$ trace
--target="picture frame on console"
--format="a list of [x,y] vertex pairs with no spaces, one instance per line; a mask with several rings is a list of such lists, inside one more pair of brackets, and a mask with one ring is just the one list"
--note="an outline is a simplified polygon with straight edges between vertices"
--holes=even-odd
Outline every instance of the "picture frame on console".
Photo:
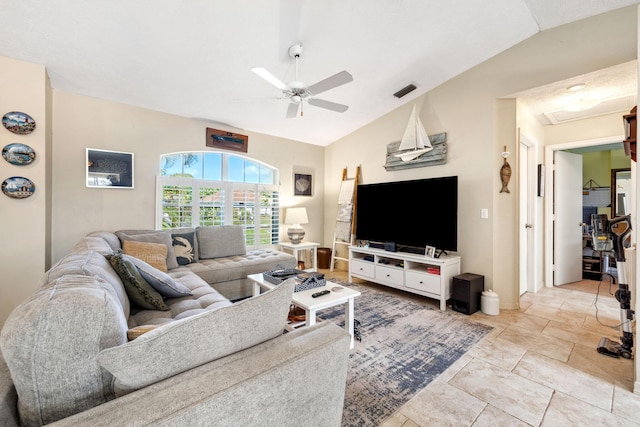
[[435,254],[436,248],[432,246],[426,246],[425,251],[425,255],[426,257],[435,258]]

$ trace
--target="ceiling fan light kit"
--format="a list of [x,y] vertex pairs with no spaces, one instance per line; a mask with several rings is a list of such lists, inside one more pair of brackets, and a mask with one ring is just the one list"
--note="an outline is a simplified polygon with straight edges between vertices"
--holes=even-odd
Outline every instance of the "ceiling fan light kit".
[[287,118],[296,118],[300,110],[300,116],[304,116],[304,101],[313,106],[341,113],[346,112],[349,106],[313,97],[316,95],[347,83],[353,81],[352,75],[346,71],[342,71],[310,86],[298,79],[298,61],[304,50],[302,44],[294,44],[288,50],[288,55],[296,61],[296,65],[295,80],[286,84],[262,67],[255,67],[251,69],[256,74],[277,88],[281,90],[283,95],[289,99],[290,103],[286,113]]

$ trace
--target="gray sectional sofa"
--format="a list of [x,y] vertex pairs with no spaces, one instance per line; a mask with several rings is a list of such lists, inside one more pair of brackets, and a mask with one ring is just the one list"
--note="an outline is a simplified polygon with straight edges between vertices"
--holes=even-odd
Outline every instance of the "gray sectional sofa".
[[125,230],[117,233],[99,232],[89,234],[42,277],[37,291],[11,313],[0,334],[0,426],[37,426],[47,424],[64,426],[195,425],[291,426],[295,425],[340,426],[345,387],[350,337],[342,328],[328,322],[283,334],[295,282],[290,279],[271,291],[233,303],[215,288],[220,282],[231,287],[243,282],[241,275],[268,270],[277,265],[292,266],[290,258],[273,251],[240,254],[244,244],[237,241],[238,227],[165,232]]

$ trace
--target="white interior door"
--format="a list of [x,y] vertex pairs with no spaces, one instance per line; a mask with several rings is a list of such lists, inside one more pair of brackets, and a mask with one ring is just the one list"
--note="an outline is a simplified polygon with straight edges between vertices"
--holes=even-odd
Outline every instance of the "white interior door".
[[582,280],[582,156],[562,151],[556,151],[554,156],[555,172],[554,204],[555,208],[554,247],[554,285],[561,285]]

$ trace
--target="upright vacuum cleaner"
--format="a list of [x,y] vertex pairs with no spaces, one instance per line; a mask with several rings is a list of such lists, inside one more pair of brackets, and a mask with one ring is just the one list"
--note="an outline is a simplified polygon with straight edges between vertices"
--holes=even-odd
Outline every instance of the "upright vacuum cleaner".
[[631,231],[631,221],[629,215],[619,217],[609,220],[606,215],[598,214],[593,214],[591,218],[593,229],[592,233],[594,249],[601,252],[601,261],[604,266],[605,274],[609,274],[614,281],[613,276],[606,272],[608,265],[608,252],[613,250],[616,262],[618,281],[618,289],[615,294],[615,298],[620,304],[621,311],[620,316],[621,321],[620,328],[622,333],[620,344],[604,337],[600,341],[596,351],[602,354],[615,358],[622,357],[628,359],[632,358],[633,338],[632,322],[634,318],[634,312],[631,308],[631,292],[627,283],[626,260],[624,252],[624,244]]

